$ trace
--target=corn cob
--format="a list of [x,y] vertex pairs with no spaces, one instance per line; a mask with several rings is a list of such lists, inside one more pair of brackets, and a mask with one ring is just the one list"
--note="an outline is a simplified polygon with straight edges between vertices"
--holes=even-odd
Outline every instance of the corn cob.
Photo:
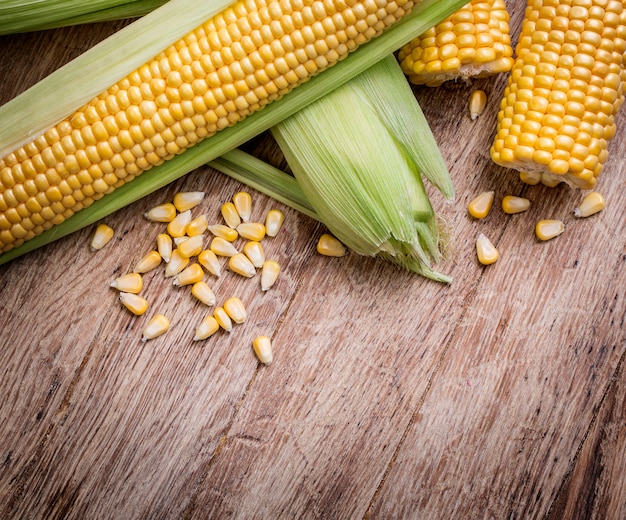
[[460,78],[481,77],[510,71],[513,64],[513,52],[510,42],[509,15],[503,0],[473,0],[448,18],[419,37],[412,40],[400,49],[398,56],[402,69],[412,83],[419,85],[438,86],[448,80]]
[[608,156],[608,143],[616,134],[615,118],[623,103],[626,72],[623,67],[626,48],[626,1],[584,0],[576,2],[549,0],[533,0],[528,3],[517,49],[516,61],[501,102],[496,135],[491,148],[491,157],[497,164],[521,171],[520,179],[534,179],[540,175],[543,183],[552,186],[562,182],[584,189],[593,188]]

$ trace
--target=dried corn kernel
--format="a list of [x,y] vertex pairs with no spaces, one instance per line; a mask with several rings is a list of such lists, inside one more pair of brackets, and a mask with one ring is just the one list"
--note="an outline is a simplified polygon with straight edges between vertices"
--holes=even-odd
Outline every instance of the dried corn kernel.
[[121,276],[115,279],[111,282],[110,286],[115,289],[123,292],[137,294],[142,290],[143,286],[143,279],[140,273],[130,273]]
[[231,332],[233,327],[231,318],[230,317],[223,307],[217,307],[214,311],[213,315],[219,326],[227,332]]
[[468,211],[473,218],[482,219],[486,218],[490,211],[494,200],[495,195],[495,191],[487,191],[482,193],[475,198],[469,203],[468,207]]
[[261,290],[266,291],[270,289],[275,283],[279,275],[280,271],[280,266],[278,262],[272,260],[268,260],[263,263],[261,274]]
[[165,333],[170,327],[170,323],[169,319],[165,316],[161,314],[158,314],[153,317],[150,320],[146,325],[143,330],[142,340],[147,341],[155,338]]
[[181,213],[191,209],[195,207],[201,203],[205,197],[205,193],[197,191],[198,192],[180,192],[175,195],[173,199],[173,203],[176,209]]
[[475,120],[481,115],[485,108],[487,99],[484,91],[480,90],[475,90],[470,97],[469,108],[470,116],[471,120]]
[[173,284],[177,286],[184,286],[194,284],[202,280],[204,273],[201,266],[197,263],[193,263],[187,267],[180,272],[174,279]]
[[234,229],[241,223],[241,218],[236,209],[235,205],[231,202],[226,202],[221,207],[221,212],[223,217],[225,221],[228,226]]
[[230,270],[244,277],[253,277],[256,273],[255,267],[252,263],[244,253],[238,253],[230,257],[228,265]]
[[208,226],[207,230],[215,236],[231,242],[235,241],[239,236],[238,232],[234,229],[228,226],[221,224],[217,224]]
[[157,236],[157,250],[164,262],[169,262],[172,252],[173,247],[172,238],[167,233],[162,233]]
[[204,235],[197,235],[195,236],[189,237],[184,241],[178,245],[178,250],[181,256],[189,258],[195,256],[199,255],[202,251],[204,246]]
[[526,198],[507,195],[503,199],[501,205],[504,212],[508,214],[515,214],[523,212],[527,210],[530,206],[530,201]]
[[90,248],[94,251],[102,249],[113,238],[114,234],[114,230],[109,226],[105,224],[99,224],[96,228],[91,240],[90,244]]
[[136,315],[141,315],[145,313],[148,307],[148,301],[144,298],[138,295],[131,293],[121,292],[119,296],[120,302],[131,312]]
[[236,227],[239,236],[248,240],[261,241],[265,236],[266,232],[265,225],[261,223],[255,222],[245,222]]
[[167,223],[171,222],[176,217],[177,213],[176,209],[174,205],[170,203],[165,203],[154,207],[149,210],[144,214],[145,218],[154,222],[158,222]]
[[543,241],[549,240],[563,233],[565,228],[563,222],[559,220],[548,220],[550,219],[537,222],[535,229],[536,236]]
[[178,250],[179,249],[175,249],[171,255],[170,261],[166,264],[165,271],[165,277],[170,277],[175,276],[185,269],[189,263],[189,258],[182,256]]
[[251,195],[247,192],[242,191],[237,193],[233,197],[233,203],[238,214],[243,222],[247,222],[250,218],[252,210],[252,202]]
[[347,252],[345,246],[338,240],[330,234],[322,234],[319,239],[317,245],[317,252],[322,255],[326,256],[339,257],[346,255]]
[[200,264],[211,274],[217,277],[221,276],[221,269],[219,261],[217,257],[213,251],[209,250],[204,250],[199,254],[197,259]]
[[186,234],[189,236],[194,236],[201,235],[207,231],[208,227],[208,222],[206,214],[202,214],[195,218],[190,221],[186,228]]
[[161,263],[162,259],[158,251],[151,251],[141,259],[138,261],[133,270],[136,273],[146,273],[158,267]]
[[248,258],[251,262],[256,268],[261,268],[265,260],[265,255],[263,247],[260,242],[251,240],[245,243],[243,248],[243,252]]
[[273,359],[272,345],[271,341],[269,337],[264,335],[256,337],[253,341],[252,345],[255,353],[260,362],[268,365],[272,363]]
[[284,219],[284,214],[279,210],[273,209],[268,211],[265,221],[266,235],[271,237],[275,237],[278,233],[283,225]]
[[591,192],[585,196],[581,203],[574,211],[574,215],[579,218],[583,217],[587,217],[597,213],[603,210],[605,206],[605,199],[600,193],[596,192]]
[[476,249],[479,262],[484,265],[489,265],[495,263],[499,258],[499,253],[492,243],[484,234],[480,233],[476,241]]
[[210,249],[215,255],[220,256],[231,257],[239,252],[238,251],[237,248],[231,243],[224,239],[220,237],[214,237],[210,245]]
[[194,341],[204,340],[208,338],[214,334],[219,330],[220,326],[218,322],[213,315],[207,315],[201,322],[198,326],[195,331]]
[[234,322],[237,324],[243,323],[247,317],[247,312],[240,298],[236,297],[230,297],[224,302],[223,307],[225,311],[232,320]]
[[178,214],[173,220],[169,222],[167,227],[167,231],[173,238],[185,236],[186,232],[186,226],[190,223],[192,218],[191,212],[192,211],[188,210]]
[[208,306],[212,306],[216,304],[216,299],[215,295],[213,291],[207,283],[203,281],[200,281],[195,283],[192,287],[191,291],[193,296],[197,299],[204,304]]

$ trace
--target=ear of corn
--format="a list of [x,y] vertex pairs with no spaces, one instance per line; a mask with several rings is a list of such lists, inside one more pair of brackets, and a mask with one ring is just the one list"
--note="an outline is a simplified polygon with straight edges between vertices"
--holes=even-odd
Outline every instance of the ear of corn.
[[497,164],[523,172],[540,174],[543,184],[555,185],[561,182],[583,189],[593,188],[608,156],[608,143],[616,134],[615,118],[624,101],[626,34],[626,2],[593,0],[582,2],[534,1],[528,3],[516,52],[517,57],[501,103],[496,134],[491,150],[491,157]]

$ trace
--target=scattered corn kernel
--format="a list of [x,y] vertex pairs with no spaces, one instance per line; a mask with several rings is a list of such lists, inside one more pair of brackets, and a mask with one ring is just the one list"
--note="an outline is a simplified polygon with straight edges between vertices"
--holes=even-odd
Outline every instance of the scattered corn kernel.
[[96,228],[91,239],[90,247],[92,251],[96,251],[101,249],[112,239],[114,234],[114,230],[109,226],[105,224],[99,224]]
[[536,224],[535,231],[536,235],[540,240],[544,241],[549,240],[563,233],[565,228],[563,222],[559,220],[551,220],[541,220]]
[[283,224],[284,220],[284,214],[279,210],[273,209],[268,211],[265,221],[266,235],[272,237],[276,236],[280,230]]
[[235,241],[239,236],[238,232],[234,229],[228,226],[221,224],[217,224],[208,226],[208,231],[212,233],[214,236],[222,238],[230,242]]
[[191,222],[192,218],[191,212],[192,211],[188,210],[178,214],[172,221],[170,221],[167,227],[167,231],[173,238],[185,236],[186,230],[187,225]]
[[201,322],[196,329],[194,339],[196,341],[203,340],[208,338],[214,334],[219,330],[220,326],[218,322],[213,315],[207,315]]
[[176,194],[173,199],[173,203],[176,209],[180,212],[184,212],[193,208],[200,204],[204,200],[205,193],[197,191],[195,192],[180,192]]
[[231,318],[230,317],[223,307],[217,307],[214,311],[213,315],[219,326],[227,332],[231,332],[233,327]]
[[244,244],[243,252],[248,258],[251,262],[256,268],[261,268],[265,260],[265,255],[263,247],[261,243],[262,242],[250,240]]
[[115,279],[111,282],[110,286],[115,289],[123,292],[137,294],[142,290],[143,286],[143,279],[140,273],[130,273],[121,276]]
[[187,226],[186,231],[187,236],[194,236],[201,235],[207,231],[208,227],[207,214],[203,214],[191,220]]
[[172,238],[167,233],[162,233],[157,236],[157,250],[164,262],[169,262],[172,252],[173,247]]
[[177,247],[184,242],[190,238],[190,237],[186,235],[184,236],[178,237],[174,237],[173,240],[174,245]]
[[165,316],[161,314],[158,314],[151,318],[144,328],[143,333],[142,340],[147,341],[155,338],[165,333],[170,327],[170,323],[169,319]]
[[273,359],[272,345],[269,337],[264,335],[256,337],[253,341],[252,345],[255,353],[260,362],[268,365],[272,363]]
[[471,120],[475,120],[481,115],[485,108],[487,99],[485,92],[481,90],[475,90],[470,97],[469,108],[470,116]]
[[597,192],[591,192],[585,196],[580,204],[574,211],[574,215],[579,218],[583,217],[587,217],[597,213],[603,210],[605,206],[605,200],[603,196]]
[[187,237],[189,238],[178,245],[178,250],[181,256],[189,258],[193,256],[197,256],[202,252],[204,245],[204,235],[195,235],[197,236]]
[[182,286],[191,285],[201,281],[204,275],[204,272],[201,266],[197,263],[192,263],[187,267],[180,272],[174,279],[173,284],[177,286]]
[[226,202],[221,207],[221,212],[223,217],[225,221],[228,226],[234,229],[241,223],[241,218],[237,211],[237,210],[233,202]]
[[172,221],[176,217],[177,213],[175,206],[171,203],[165,203],[154,207],[149,210],[144,214],[145,218],[154,222],[159,222],[168,223]]
[[319,239],[317,245],[317,252],[322,255],[326,256],[339,257],[346,255],[347,252],[345,246],[337,239],[333,236],[329,234],[322,234]]
[[266,291],[270,289],[275,283],[279,275],[280,271],[280,266],[278,262],[272,260],[268,260],[263,263],[261,274],[261,290]]
[[515,214],[523,212],[527,210],[530,206],[530,201],[526,198],[507,195],[502,200],[502,209],[505,213],[510,214]]
[[165,267],[165,277],[170,277],[175,276],[185,269],[189,263],[189,258],[182,256],[178,250],[176,249],[172,251],[170,260]]
[[485,219],[491,210],[495,195],[495,191],[487,191],[480,194],[469,203],[468,207],[468,211],[472,217],[479,219]]
[[191,291],[193,296],[197,299],[204,304],[208,306],[212,306],[216,304],[216,299],[215,295],[213,291],[207,283],[203,281],[199,281],[192,285]]
[[210,244],[210,249],[215,255],[220,256],[230,257],[238,253],[237,248],[231,243],[224,239],[220,237],[214,237]]
[[223,307],[225,311],[231,319],[231,320],[237,324],[243,323],[247,317],[247,312],[240,298],[236,297],[230,297],[224,302]]
[[253,277],[256,273],[255,267],[252,263],[244,253],[238,253],[230,257],[228,265],[230,270],[244,277]]
[[146,273],[158,267],[161,263],[162,259],[158,251],[151,251],[136,263],[133,270],[136,273]]
[[237,193],[233,196],[233,202],[236,210],[240,217],[243,222],[248,222],[251,216],[252,208],[252,202],[251,195],[247,192],[242,191]]
[[236,229],[239,235],[240,236],[248,240],[261,241],[265,236],[266,232],[265,225],[261,223],[255,222],[244,222],[237,226]]
[[499,253],[490,240],[482,233],[480,233],[477,238],[476,243],[476,249],[479,262],[484,265],[489,265],[495,263],[499,258]]
[[132,293],[124,292],[120,292],[119,298],[121,303],[131,312],[136,315],[141,315],[145,313],[148,307],[148,301],[144,298],[138,295]]
[[211,274],[217,277],[221,276],[221,269],[219,261],[217,257],[213,251],[209,250],[204,250],[199,254],[197,259],[200,264]]

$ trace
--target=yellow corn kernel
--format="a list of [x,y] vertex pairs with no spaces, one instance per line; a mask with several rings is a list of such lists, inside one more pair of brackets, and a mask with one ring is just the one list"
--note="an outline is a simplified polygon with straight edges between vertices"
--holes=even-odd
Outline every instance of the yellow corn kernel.
[[526,184],[531,185],[538,185],[541,181],[542,176],[541,173],[535,172],[520,172],[520,181]]
[[113,238],[114,234],[114,230],[109,226],[105,224],[99,224],[96,229],[91,239],[90,246],[93,251],[96,251],[101,249]]
[[217,224],[208,226],[208,231],[212,233],[214,236],[222,238],[230,242],[234,242],[239,236],[238,232],[234,229],[228,226],[221,224]]
[[317,243],[317,252],[322,255],[326,256],[337,257],[345,256],[347,253],[345,246],[338,240],[333,236],[329,234],[322,234],[319,239]]
[[481,115],[485,108],[487,100],[485,92],[481,90],[476,90],[472,92],[470,99],[469,108],[470,116],[471,120],[475,120]]
[[268,365],[272,363],[273,359],[272,345],[271,341],[269,337],[264,335],[260,335],[255,338],[252,343],[253,349],[257,357],[261,363]]
[[256,273],[255,267],[252,263],[244,253],[238,253],[230,257],[228,265],[230,270],[244,277],[253,277]]
[[141,274],[146,273],[156,268],[161,264],[162,259],[158,251],[151,251],[136,263],[133,270],[135,273],[139,273]]
[[144,214],[145,218],[154,222],[169,223],[175,218],[177,214],[176,209],[174,205],[170,203],[165,203],[154,207],[149,210]]
[[218,256],[231,257],[239,252],[235,246],[231,243],[224,239],[220,237],[214,237],[210,244],[210,249],[214,254]]
[[241,222],[241,218],[236,209],[234,203],[230,202],[225,202],[221,207],[221,213],[227,225],[235,230]]
[[212,336],[219,330],[220,326],[218,322],[213,315],[207,315],[199,324],[195,331],[194,341],[204,340]]
[[233,197],[233,203],[238,214],[243,222],[248,222],[251,216],[252,208],[252,202],[251,195],[247,192],[242,191],[237,193]]
[[221,276],[221,269],[219,261],[217,257],[213,251],[209,250],[204,250],[199,254],[197,259],[200,264],[211,274],[217,277]]
[[157,250],[164,262],[169,262],[173,248],[172,239],[169,234],[162,233],[157,236]]
[[192,263],[184,269],[174,278],[173,285],[180,286],[192,285],[202,280],[204,273],[203,269],[200,265],[196,263]]
[[148,307],[148,301],[144,298],[136,294],[125,292],[120,292],[119,297],[121,303],[131,312],[136,315],[141,315],[145,313]]
[[591,192],[585,196],[580,204],[574,211],[574,215],[579,218],[586,217],[590,216],[599,212],[603,210],[605,206],[605,199],[600,193],[596,192]]
[[161,314],[157,314],[149,320],[143,330],[142,339],[144,342],[157,337],[165,333],[170,327],[170,323],[169,319],[165,316]]
[[167,230],[168,234],[174,238],[181,237],[185,235],[187,226],[192,220],[192,215],[190,209],[178,214],[172,221],[168,223]]
[[280,264],[277,262],[272,260],[268,260],[263,263],[261,274],[261,290],[266,291],[270,289],[276,282],[280,272]]
[[561,179],[556,175],[544,172],[541,177],[541,184],[542,184],[549,187],[556,187],[561,181]]
[[535,227],[535,231],[536,235],[540,240],[545,241],[549,240],[563,233],[565,229],[563,221],[557,220],[553,220],[548,219],[544,220],[540,220]]
[[198,192],[182,192],[176,193],[173,199],[173,203],[178,212],[184,212],[193,208],[199,205],[204,199],[206,193],[197,191]]
[[268,211],[265,221],[266,235],[270,237],[275,237],[279,232],[283,224],[285,218],[283,212],[279,210],[273,209]]
[[189,258],[181,255],[177,248],[172,251],[170,260],[165,267],[165,277],[171,277],[175,276],[185,269],[189,263]]
[[207,283],[203,281],[199,281],[192,285],[191,291],[193,296],[197,299],[204,304],[208,306],[212,306],[216,304],[216,299],[215,295],[213,291]]
[[244,222],[237,226],[236,229],[239,235],[240,236],[245,239],[260,242],[265,236],[266,232],[265,225],[261,223],[255,222]]
[[188,258],[199,255],[202,252],[204,244],[204,235],[196,235],[188,238],[178,245],[178,250],[181,256]]
[[192,219],[189,223],[186,228],[186,234],[191,237],[204,234],[207,230],[209,225],[208,226],[207,214],[202,214],[197,217]]
[[246,320],[247,316],[247,312],[240,298],[236,297],[230,297],[224,302],[223,307],[225,311],[231,319],[231,320],[237,324],[241,324]]
[[217,307],[214,311],[213,315],[215,319],[221,328],[227,332],[231,332],[233,327],[231,318],[230,317],[223,307]]
[[263,247],[260,242],[251,240],[245,243],[243,248],[243,252],[251,262],[255,268],[261,268],[265,260],[265,255]]
[[487,217],[492,207],[493,202],[495,197],[495,191],[487,191],[480,194],[471,201],[468,206],[468,213],[475,218],[479,219],[483,219]]
[[477,256],[480,263],[484,265],[489,265],[495,263],[499,258],[499,254],[498,250],[494,247],[491,241],[482,233],[477,236],[476,245]]
[[142,290],[143,286],[143,279],[140,273],[130,273],[121,276],[115,279],[111,282],[110,286],[115,289],[123,292],[137,294]]
[[515,214],[523,212],[527,210],[530,206],[530,201],[526,198],[507,195],[502,200],[502,209],[505,213],[510,214]]

